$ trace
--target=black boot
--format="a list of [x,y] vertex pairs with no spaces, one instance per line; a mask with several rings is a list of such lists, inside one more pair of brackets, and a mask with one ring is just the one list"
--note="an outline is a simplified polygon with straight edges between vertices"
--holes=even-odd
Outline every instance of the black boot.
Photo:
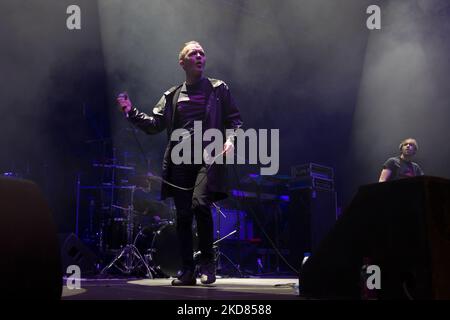
[[215,282],[216,280],[216,266],[215,262],[209,262],[200,265],[200,273],[201,283],[204,284],[211,284]]
[[178,279],[174,279],[171,284],[174,286],[192,286],[196,285],[196,279],[194,271],[189,269],[186,269],[182,271],[182,273],[176,278]]

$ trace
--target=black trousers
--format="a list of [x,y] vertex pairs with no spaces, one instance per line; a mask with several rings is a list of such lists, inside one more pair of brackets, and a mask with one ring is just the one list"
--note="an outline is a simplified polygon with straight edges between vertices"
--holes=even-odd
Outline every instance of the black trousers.
[[213,222],[211,210],[212,203],[207,191],[207,166],[203,165],[187,164],[175,165],[171,164],[171,182],[176,185],[186,188],[191,188],[195,186],[194,190],[187,191],[172,187],[177,216],[176,226],[177,228],[178,244],[182,259],[183,269],[187,269],[194,270],[195,264],[193,254],[193,219],[196,218],[196,226],[198,237],[198,248],[200,252],[200,263],[203,264],[209,263],[214,261],[213,239]]

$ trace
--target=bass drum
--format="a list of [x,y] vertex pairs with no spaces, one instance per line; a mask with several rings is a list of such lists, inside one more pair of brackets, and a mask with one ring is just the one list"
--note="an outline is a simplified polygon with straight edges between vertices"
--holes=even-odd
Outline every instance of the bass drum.
[[[162,272],[164,276],[171,277],[176,277],[179,271],[182,267],[182,261],[178,241],[175,222],[171,221],[163,225],[155,232],[151,247],[152,257],[151,259],[155,268]],[[195,228],[193,231],[193,243],[194,251],[197,252],[198,248],[198,236]]]

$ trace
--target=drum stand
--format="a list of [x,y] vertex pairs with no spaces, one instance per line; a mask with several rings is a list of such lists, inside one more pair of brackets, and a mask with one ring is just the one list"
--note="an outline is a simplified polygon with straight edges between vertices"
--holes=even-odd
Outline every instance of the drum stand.
[[[240,266],[235,263],[226,255],[221,251],[220,252],[219,246],[217,246],[218,243],[232,235],[238,231],[236,229],[231,232],[220,239],[220,217],[218,217],[218,225],[217,232],[219,239],[214,242],[213,244],[213,248],[216,249],[216,263],[219,267],[221,261],[220,258],[223,257],[228,261],[239,274],[242,278],[244,276],[243,275],[240,269]],[[220,207],[213,203],[213,205],[216,209],[217,213],[221,215],[225,218],[226,218],[225,214],[221,211]]]
[[[133,207],[133,200],[135,187],[133,185],[131,193],[131,204],[128,208],[124,208],[117,206],[112,206],[121,209],[127,212],[127,244],[117,256],[112,260],[110,264],[105,267],[99,274],[104,274],[108,270],[114,266],[123,273],[129,275],[139,267],[143,265],[147,271],[147,275],[151,280],[153,277],[153,272],[155,272],[147,263],[135,245],[136,240],[139,235],[139,233],[133,242],[133,229],[134,225],[132,216],[134,212]],[[120,262],[122,258],[123,262]]]

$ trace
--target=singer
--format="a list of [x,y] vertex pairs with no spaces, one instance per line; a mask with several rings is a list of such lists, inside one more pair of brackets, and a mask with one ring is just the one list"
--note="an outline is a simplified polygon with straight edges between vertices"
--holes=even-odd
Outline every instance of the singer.
[[201,284],[210,284],[216,281],[216,274],[215,255],[213,247],[213,223],[211,209],[212,203],[223,199],[227,197],[225,186],[225,164],[195,164],[193,160],[188,164],[181,164],[175,165],[170,158],[172,148],[178,143],[185,142],[171,142],[170,137],[173,130],[182,128],[194,135],[194,121],[202,121],[203,130],[214,128],[219,129],[223,135],[225,143],[223,147],[223,153],[233,152],[234,137],[230,134],[226,136],[226,129],[238,129],[243,125],[240,114],[228,87],[224,81],[205,77],[204,72],[206,61],[205,51],[197,41],[189,41],[183,45],[178,57],[178,62],[185,73],[185,80],[182,84],[173,87],[166,91],[153,109],[151,115],[140,111],[135,107],[126,93],[118,94],[117,102],[129,121],[134,125],[149,134],[156,134],[166,129],[169,139],[164,156],[162,172],[162,178],[172,184],[162,183],[162,199],[173,196],[176,208],[178,244],[182,260],[182,269],[177,279],[171,281],[174,286],[196,285],[196,267],[193,255],[193,217],[196,221],[200,249],[199,270]]

